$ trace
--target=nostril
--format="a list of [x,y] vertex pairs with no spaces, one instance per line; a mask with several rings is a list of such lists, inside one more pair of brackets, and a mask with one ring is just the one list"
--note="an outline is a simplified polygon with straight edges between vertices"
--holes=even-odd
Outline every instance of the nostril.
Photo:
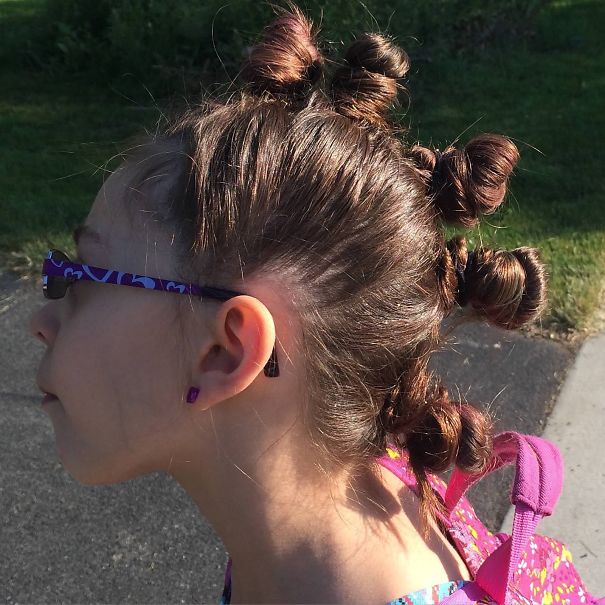
[[28,324],[28,330],[29,334],[47,346],[55,339],[60,327],[60,320],[57,312],[58,308],[51,303],[47,303],[36,310],[30,316]]
[[46,339],[44,335],[38,326],[37,316],[35,313],[29,320],[27,324],[27,329],[29,334],[38,340],[45,344],[46,344]]
[[45,341],[43,337],[40,332],[35,332],[37,333],[32,334],[35,339],[43,343],[45,343]]

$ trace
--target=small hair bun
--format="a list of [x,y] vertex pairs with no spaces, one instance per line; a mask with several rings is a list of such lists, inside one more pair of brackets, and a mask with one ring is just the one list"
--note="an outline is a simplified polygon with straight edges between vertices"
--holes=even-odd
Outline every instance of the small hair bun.
[[317,31],[313,31],[312,22],[293,3],[288,3],[289,9],[275,8],[284,12],[278,18],[264,28],[259,42],[250,48],[247,58],[241,68],[240,77],[246,83],[248,92],[257,95],[267,93],[279,97],[289,96],[296,98],[303,96],[318,82],[323,72],[324,60],[315,43]]
[[331,84],[331,95],[336,109],[340,113],[354,119],[378,125],[388,125],[387,111],[397,98],[398,90],[404,87],[396,82],[409,71],[410,63],[407,53],[401,48],[382,35],[373,33],[365,33],[352,42],[345,54],[346,65],[338,67],[333,74]]
[[[439,473],[447,470],[454,464],[459,468],[467,472],[478,472],[484,469],[491,458],[492,450],[492,422],[489,416],[468,404],[450,400],[448,392],[441,384],[437,383],[427,390],[425,407],[417,417],[417,422],[403,435],[404,444],[409,453],[409,461],[417,479],[421,498],[421,514],[424,519],[430,509],[446,514],[442,500],[438,499],[427,479],[426,472]],[[428,529],[423,524],[424,532]]]
[[415,467],[437,473],[444,472],[454,464],[464,470],[474,472],[481,470],[489,460],[492,446],[491,435],[491,419],[472,406],[461,402],[450,400],[448,391],[438,382],[427,394],[428,405],[421,419],[405,437],[406,445],[410,455],[410,461]]
[[468,304],[494,324],[506,329],[516,329],[536,319],[543,311],[546,305],[546,274],[537,249],[522,247],[510,251],[479,248],[469,254],[465,238],[458,236],[447,242],[441,289],[449,307],[455,302],[461,306]]
[[351,68],[358,69],[364,69],[371,73],[383,75],[388,78],[395,79],[401,78],[408,72],[410,64],[408,55],[402,48],[392,42],[383,35],[374,33],[365,33],[358,37],[348,48],[344,58]]
[[416,145],[410,149],[410,153],[420,170],[427,186],[427,193],[433,197],[433,201],[442,219],[446,222],[471,227],[477,224],[480,216],[493,213],[503,201],[506,191],[507,181],[519,159],[518,149],[508,138],[498,135],[486,133],[473,138],[462,150],[449,145],[443,152]]

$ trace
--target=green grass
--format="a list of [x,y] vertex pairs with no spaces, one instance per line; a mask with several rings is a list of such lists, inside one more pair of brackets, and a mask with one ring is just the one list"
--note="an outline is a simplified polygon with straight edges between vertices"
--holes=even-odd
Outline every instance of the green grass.
[[[117,166],[117,161],[106,164],[108,160],[124,149],[128,138],[146,128],[153,129],[159,113],[154,100],[149,96],[143,85],[138,86],[138,97],[135,103],[128,99],[134,84],[127,77],[109,82],[103,79],[95,80],[90,76],[61,75],[49,70],[21,67],[24,49],[32,48],[31,40],[41,26],[39,17],[44,5],[43,0],[0,0],[0,58],[4,67],[0,73],[0,263],[32,278],[39,270],[41,256],[52,245],[74,252],[70,234],[74,226],[84,219],[108,169]],[[15,31],[23,37],[23,44],[17,45]]]
[[[480,132],[497,132],[511,137],[521,150],[521,160],[510,183],[508,204],[500,213],[483,221],[480,228],[469,234],[473,241],[510,248],[528,244],[541,249],[550,277],[550,305],[547,323],[560,329],[589,329],[602,290],[605,261],[605,236],[604,181],[599,161],[605,125],[601,104],[605,97],[604,44],[599,25],[605,21],[605,4],[595,1],[556,2],[539,17],[537,34],[530,42],[477,58],[438,59],[413,65],[409,83],[412,105],[404,120],[411,125],[410,138],[442,148],[460,135],[461,145]],[[146,128],[153,131],[159,112],[141,84],[135,85],[138,103],[130,102],[115,89],[133,90],[132,83],[112,82],[7,67],[11,61],[3,61],[0,87],[0,262],[31,276],[38,274],[43,253],[52,245],[70,250],[69,231],[85,217],[103,177],[103,163],[126,146],[128,137]],[[11,37],[0,35],[0,59],[19,48],[15,31],[26,35],[42,5],[41,0],[0,0],[0,28],[10,23]]]
[[0,130],[3,134],[0,141],[0,179],[2,183],[0,211],[0,252],[16,252],[21,261],[31,259],[37,264],[43,249],[52,244],[67,246],[69,229],[84,218],[103,179],[105,162],[125,147],[124,139],[146,126],[153,125],[156,109],[138,110],[104,88],[86,81],[61,81],[39,74],[26,79],[13,74],[0,74]]

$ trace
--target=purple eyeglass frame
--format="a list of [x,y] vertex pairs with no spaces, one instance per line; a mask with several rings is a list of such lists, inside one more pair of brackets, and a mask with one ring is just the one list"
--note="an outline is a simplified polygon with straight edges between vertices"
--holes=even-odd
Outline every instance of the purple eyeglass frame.
[[[136,287],[180,294],[188,294],[200,297],[207,297],[224,301],[244,293],[225,289],[198,285],[134,274],[72,262],[66,253],[56,249],[50,249],[43,262],[42,271],[42,285],[44,297],[51,299],[63,298],[69,286],[79,280],[86,280],[101,283]],[[265,375],[269,377],[279,377],[279,368],[274,345],[271,355],[264,368]],[[65,286],[60,296],[51,296],[49,288],[49,278],[56,292],[57,280],[64,282]],[[63,256],[66,260],[52,257],[55,253]]]

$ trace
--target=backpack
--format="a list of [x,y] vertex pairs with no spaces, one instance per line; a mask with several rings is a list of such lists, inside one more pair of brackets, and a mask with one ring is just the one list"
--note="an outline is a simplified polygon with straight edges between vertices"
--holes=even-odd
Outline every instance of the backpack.
[[[484,471],[474,474],[466,473],[455,467],[447,484],[435,475],[428,475],[429,482],[445,505],[447,516],[440,515],[440,520],[469,569],[473,579],[441,601],[441,605],[469,605],[479,603],[493,603],[509,605],[605,605],[605,597],[598,599],[590,595],[573,564],[571,554],[562,543],[534,532],[541,517],[551,515],[561,492],[563,464],[559,450],[551,442],[538,437],[511,432],[495,435],[493,457]],[[489,473],[509,463],[516,463],[516,472],[510,500],[515,507],[512,534],[500,533],[493,534],[481,523],[468,500],[464,495],[468,488]],[[380,464],[394,473],[411,489],[417,491],[417,482],[407,463],[407,453],[389,448],[385,455],[377,459]]]

